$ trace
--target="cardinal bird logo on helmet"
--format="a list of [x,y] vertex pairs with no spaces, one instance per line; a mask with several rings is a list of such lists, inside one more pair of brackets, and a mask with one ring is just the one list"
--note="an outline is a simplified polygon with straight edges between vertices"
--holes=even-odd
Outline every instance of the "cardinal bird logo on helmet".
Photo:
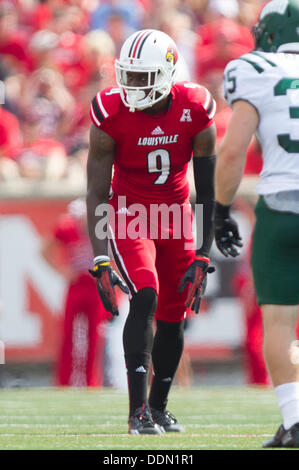
[[178,57],[178,53],[175,47],[171,46],[169,46],[167,50],[166,56],[166,60],[169,62],[173,62],[174,66],[176,64]]

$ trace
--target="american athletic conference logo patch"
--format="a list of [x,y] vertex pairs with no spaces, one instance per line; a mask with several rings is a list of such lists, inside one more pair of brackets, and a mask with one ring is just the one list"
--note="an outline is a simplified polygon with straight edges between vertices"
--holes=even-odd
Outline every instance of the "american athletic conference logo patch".
[[183,109],[182,115],[180,119],[180,122],[192,122],[191,114],[191,110],[189,109]]

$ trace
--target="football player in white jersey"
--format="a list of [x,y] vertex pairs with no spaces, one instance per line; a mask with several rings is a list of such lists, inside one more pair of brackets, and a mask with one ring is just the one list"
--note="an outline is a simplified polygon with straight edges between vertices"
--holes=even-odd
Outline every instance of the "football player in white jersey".
[[263,443],[263,447],[299,447],[299,363],[295,329],[298,318],[299,290],[299,0],[273,0],[264,6],[255,30],[256,45],[255,50],[229,63],[224,72],[224,92],[226,100],[233,110],[232,118],[219,150],[216,168],[215,240],[219,250],[226,256],[238,256],[238,248],[242,245],[236,221],[230,215],[230,209],[242,178],[246,157],[246,151],[254,132],[262,146],[263,166],[257,188],[259,197],[256,207],[256,225],[254,230],[251,262],[258,302],[262,309],[264,329],[264,354],[282,415],[283,422],[274,437]]

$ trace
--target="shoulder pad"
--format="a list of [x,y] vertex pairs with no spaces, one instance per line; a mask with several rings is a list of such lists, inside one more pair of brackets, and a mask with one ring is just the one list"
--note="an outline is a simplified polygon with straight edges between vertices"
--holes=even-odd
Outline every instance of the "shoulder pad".
[[265,79],[268,74],[263,72],[268,72],[270,68],[272,71],[276,64],[259,53],[251,52],[229,62],[224,70],[223,89],[223,93],[227,103],[231,106],[234,101],[241,100],[247,101],[258,109],[264,98],[265,92]]
[[207,115],[210,120],[214,117],[216,110],[216,103],[211,94],[205,87],[193,82],[187,82],[182,82],[177,84],[182,91],[184,99],[189,102],[189,106],[191,104],[193,109],[198,111]]
[[259,74],[261,74],[266,71],[270,70],[273,68],[277,67],[277,65],[273,59],[275,57],[273,54],[267,53],[260,51],[252,51],[252,52],[245,54],[238,59],[236,59],[236,60],[242,61],[250,65],[253,70],[251,71],[254,71]]
[[109,87],[97,93],[97,94],[93,99],[91,103],[90,111],[90,115],[93,122],[99,128],[103,122],[107,119],[117,115],[121,101],[120,92],[119,88]]

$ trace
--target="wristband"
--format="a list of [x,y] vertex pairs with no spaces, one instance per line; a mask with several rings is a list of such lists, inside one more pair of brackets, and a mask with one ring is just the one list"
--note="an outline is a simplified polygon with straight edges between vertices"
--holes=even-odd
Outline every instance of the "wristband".
[[93,259],[94,265],[95,265],[99,263],[106,262],[110,262],[110,260],[109,256],[103,255],[99,255],[101,256],[97,256]]
[[195,260],[198,260],[206,262],[208,264],[210,263],[210,259],[208,257],[197,255],[195,258]]
[[215,216],[218,217],[216,216],[223,218],[229,218],[230,214],[229,214],[231,207],[231,205],[223,205],[220,203],[216,201],[215,206]]

